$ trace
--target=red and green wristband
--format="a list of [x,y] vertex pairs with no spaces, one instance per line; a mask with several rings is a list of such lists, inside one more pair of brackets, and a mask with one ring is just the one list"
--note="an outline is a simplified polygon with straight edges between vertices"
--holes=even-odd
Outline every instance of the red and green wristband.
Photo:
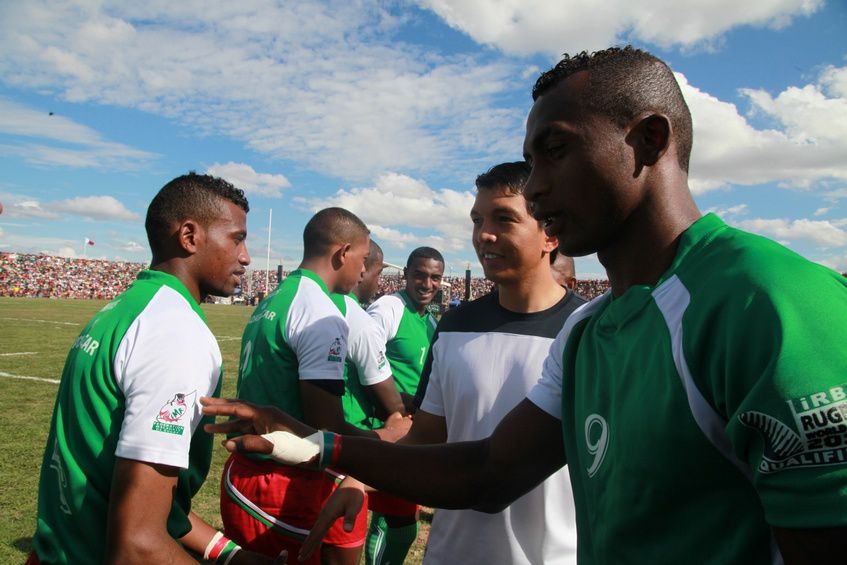
[[203,558],[206,560],[212,561],[217,565],[228,565],[237,552],[241,550],[240,546],[231,540],[225,537],[221,532],[217,532],[210,541],[206,548]]
[[319,468],[324,469],[329,466],[333,466],[337,464],[340,457],[341,449],[341,435],[330,432],[323,431],[322,443],[319,461]]

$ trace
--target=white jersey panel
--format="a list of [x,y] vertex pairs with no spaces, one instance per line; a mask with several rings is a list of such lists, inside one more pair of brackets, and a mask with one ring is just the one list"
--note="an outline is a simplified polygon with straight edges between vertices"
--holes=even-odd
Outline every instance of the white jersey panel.
[[124,395],[126,404],[121,430],[115,453],[118,457],[184,468],[188,467],[191,437],[202,417],[199,397],[213,395],[220,379],[222,360],[216,338],[179,292],[163,285],[129,328],[118,347],[113,367],[116,380]]
[[302,277],[296,294],[289,308],[284,328],[286,341],[297,356],[299,380],[343,380],[344,360],[347,354],[347,345],[348,325],[341,312],[319,285],[308,277]]
[[548,414],[560,420],[562,419],[562,377],[563,373],[562,360],[565,346],[573,328],[581,321],[591,316],[598,307],[605,296],[605,294],[584,304],[575,310],[567,319],[562,329],[558,334],[550,348],[549,353],[543,364],[542,376],[528,394],[527,398]]
[[[446,418],[448,442],[476,440],[489,436],[502,418],[522,400],[537,381],[544,360],[548,355],[553,339],[543,337],[492,332],[442,332],[434,344],[432,370],[421,409]],[[424,560],[425,565],[452,565],[457,563],[516,564],[575,564],[576,535],[573,498],[567,471],[564,467],[500,513],[489,514],[468,510],[436,510]]]
[[347,357],[357,369],[360,383],[366,386],[371,386],[392,377],[391,369],[385,355],[385,343],[382,339],[382,334],[373,318],[352,298],[345,296],[346,308],[346,317],[349,328]]
[[403,316],[405,308],[405,303],[398,293],[383,296],[370,305],[367,312],[374,320],[382,333],[383,341],[386,343],[395,338]]

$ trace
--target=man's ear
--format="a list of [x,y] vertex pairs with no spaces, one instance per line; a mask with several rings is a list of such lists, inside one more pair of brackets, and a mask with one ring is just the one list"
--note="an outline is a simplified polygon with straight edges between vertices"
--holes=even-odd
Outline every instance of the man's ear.
[[544,252],[549,255],[552,251],[558,247],[558,238],[555,236],[545,236],[545,240],[543,248]]
[[179,245],[187,254],[194,254],[199,250],[199,246],[204,242],[205,233],[201,225],[196,220],[186,219],[179,226],[177,234]]
[[669,119],[661,114],[650,114],[636,119],[627,137],[627,143],[633,147],[635,155],[637,169],[639,173],[642,167],[655,165],[659,160],[669,149],[671,134],[671,127]]
[[343,267],[348,259],[348,254],[352,246],[350,243],[344,243],[337,246],[332,255],[332,265],[334,270],[338,270]]

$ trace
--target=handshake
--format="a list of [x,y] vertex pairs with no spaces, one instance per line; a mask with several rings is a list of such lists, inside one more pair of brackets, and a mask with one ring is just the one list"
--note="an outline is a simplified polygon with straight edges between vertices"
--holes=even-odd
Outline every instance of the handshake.
[[[204,430],[210,433],[243,434],[223,441],[223,445],[228,451],[263,454],[282,464],[312,469],[321,469],[338,464],[341,452],[341,435],[315,429],[272,406],[262,406],[239,400],[201,397],[204,415],[231,417],[228,421],[205,425]],[[379,438],[388,441],[396,441],[407,432],[411,424],[411,419],[396,413],[387,418],[385,427],[376,431]]]

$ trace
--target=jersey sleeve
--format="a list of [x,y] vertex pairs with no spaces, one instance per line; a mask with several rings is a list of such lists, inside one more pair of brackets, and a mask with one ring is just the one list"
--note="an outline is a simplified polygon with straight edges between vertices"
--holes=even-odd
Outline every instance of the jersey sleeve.
[[286,323],[287,341],[297,357],[299,380],[343,380],[344,361],[347,355],[348,326],[344,318],[327,296],[320,295],[321,305],[325,302],[330,305],[324,308],[319,308],[310,300],[302,300],[292,304]]
[[402,301],[396,295],[388,295],[377,300],[367,309],[367,313],[373,318],[380,333],[382,341],[386,343],[396,336],[401,320],[404,307]]
[[125,398],[125,411],[115,454],[120,457],[182,468],[188,468],[191,438],[202,417],[199,397],[213,395],[221,375],[221,356],[216,341],[202,321],[176,292],[164,287],[134,322],[119,343],[114,361],[114,373]]
[[365,386],[371,386],[392,377],[391,369],[386,357],[385,343],[382,339],[380,331],[373,319],[358,305],[348,303],[348,318],[350,322],[350,339],[348,347],[348,358],[357,369],[360,383]]
[[442,363],[438,360],[443,344],[439,345],[438,339],[441,333],[436,329],[431,346],[428,352],[414,401],[416,406],[422,410],[437,416],[444,417],[446,413],[443,394],[441,372]]
[[[694,378],[726,422],[726,433],[734,453],[748,469],[770,524],[788,528],[847,526],[847,397],[847,281],[833,273],[823,276],[823,269],[799,265],[786,284],[759,287],[733,298],[717,328],[713,326],[694,327],[686,344],[687,351],[695,360]],[[706,333],[720,338],[705,341]]]
[[541,409],[557,419],[562,420],[562,390],[563,368],[562,362],[564,353],[564,348],[570,333],[570,327],[567,323],[564,328],[560,331],[551,345],[547,356],[544,362],[540,379],[527,394],[527,398]]

